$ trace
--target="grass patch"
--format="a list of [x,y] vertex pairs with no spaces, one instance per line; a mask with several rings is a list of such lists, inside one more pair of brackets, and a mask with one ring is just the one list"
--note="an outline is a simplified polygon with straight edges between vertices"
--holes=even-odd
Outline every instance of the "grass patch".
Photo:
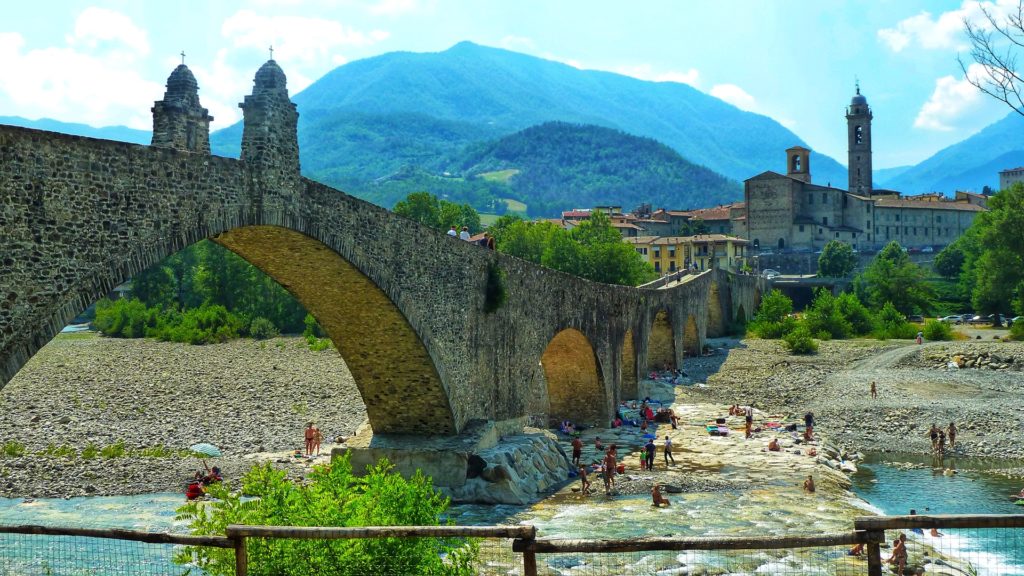
[[[518,169],[507,169],[505,170],[495,171],[477,174],[479,177],[487,181],[507,183],[509,179],[520,172]],[[513,209],[510,204],[509,209]]]
[[144,458],[163,458],[178,457],[182,458],[189,457],[193,455],[191,451],[183,449],[174,449],[161,444],[154,446],[146,447],[133,453],[132,455]]
[[36,453],[37,456],[56,458],[67,458],[72,459],[77,456],[77,452],[74,447],[67,445],[62,445],[58,446],[50,442],[45,449]]
[[114,444],[105,446],[100,450],[100,454],[103,458],[107,459],[123,457],[126,455],[126,449],[123,441],[119,441]]
[[527,204],[523,202],[514,199],[508,198],[504,198],[500,200],[502,200],[505,202],[509,212],[521,213],[525,214],[527,211]]
[[100,451],[100,447],[91,442],[82,450],[81,457],[86,460],[90,460],[95,458],[99,455]]
[[87,340],[96,338],[99,336],[98,332],[88,331],[81,332],[59,333],[56,337],[56,339],[65,340]]
[[19,457],[25,455],[25,445],[22,443],[15,440],[12,440],[5,443],[2,448],[2,454],[6,457]]

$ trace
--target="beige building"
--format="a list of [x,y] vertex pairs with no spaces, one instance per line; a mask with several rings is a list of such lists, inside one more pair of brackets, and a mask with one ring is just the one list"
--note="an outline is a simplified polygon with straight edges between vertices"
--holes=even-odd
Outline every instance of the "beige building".
[[1010,188],[1015,183],[1020,182],[1024,182],[1024,167],[1017,167],[1015,168],[1007,169],[999,172],[999,180],[1000,190],[1005,190]]
[[718,234],[703,234],[694,236],[669,236],[665,237],[643,236],[625,238],[624,241],[632,245],[641,256],[654,267],[655,271],[661,274],[666,274],[688,268],[699,270],[706,270],[712,268],[719,268],[739,272],[747,261],[746,249],[748,242],[741,238]]
[[951,200],[940,195],[902,196],[896,192],[872,189],[871,177],[871,111],[858,89],[847,112],[849,144],[850,191],[813,184],[811,180],[810,150],[798,146],[786,150],[787,171],[785,175],[768,171],[744,181],[744,209],[733,209],[733,231],[750,240],[752,249],[758,251],[820,250],[829,240],[841,240],[861,249],[876,249],[895,239],[904,247],[941,247],[958,238],[970,225],[976,215],[986,209],[976,195],[964,193]]

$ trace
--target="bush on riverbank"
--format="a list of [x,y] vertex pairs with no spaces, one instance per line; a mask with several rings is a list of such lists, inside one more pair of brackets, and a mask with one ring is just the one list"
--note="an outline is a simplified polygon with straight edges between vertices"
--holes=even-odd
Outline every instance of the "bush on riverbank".
[[809,330],[805,325],[801,325],[788,334],[785,335],[782,339],[785,346],[792,354],[798,355],[815,354],[818,350],[818,344],[813,338]]
[[760,306],[753,320],[748,326],[749,330],[762,339],[778,339],[793,331],[796,327],[797,323],[796,319],[792,317],[793,302],[776,288],[763,298]]
[[[254,466],[243,479],[241,492],[232,492],[226,482],[207,487],[211,502],[192,501],[179,508],[177,519],[189,521],[191,532],[196,535],[223,535],[228,524],[300,526],[338,526],[439,525],[450,501],[434,490],[431,480],[418,472],[406,480],[384,458],[362,478],[354,477],[347,454],[327,464],[313,467],[305,486],[289,481],[283,471],[275,470],[269,462]],[[474,574],[473,563],[477,554],[476,543],[458,538],[371,539],[306,540],[298,539],[249,539],[248,544],[249,573],[294,576],[326,574],[419,574],[460,576]],[[211,576],[230,576],[235,574],[234,550],[189,546],[175,554],[175,563],[195,565]],[[243,500],[243,495],[255,498]]]
[[929,341],[947,341],[955,339],[950,325],[933,319],[926,322],[923,329],[923,337]]
[[121,299],[114,301],[105,299],[97,303],[95,326],[100,332],[109,337],[124,338],[152,337],[160,340],[196,344],[222,342],[238,337],[245,327],[243,320],[220,305],[205,305],[182,312],[172,309],[162,311],[156,308],[146,308],[141,301],[134,299]]

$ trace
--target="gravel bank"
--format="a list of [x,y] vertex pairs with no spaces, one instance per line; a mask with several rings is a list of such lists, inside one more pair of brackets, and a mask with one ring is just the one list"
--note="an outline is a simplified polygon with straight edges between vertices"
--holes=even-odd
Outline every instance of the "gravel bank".
[[[326,454],[335,436],[350,436],[366,417],[365,407],[344,362],[334,351],[310,352],[301,338],[278,338],[262,342],[239,340],[217,345],[193,346],[149,340],[122,340],[82,334],[58,336],[35,356],[0,393],[0,443],[17,442],[25,446],[25,457],[0,457],[0,496],[62,497],[89,494],[126,494],[182,490],[186,478],[202,465],[196,458],[176,456],[154,458],[134,456],[85,460],[80,455],[89,444],[102,447],[122,442],[129,453],[160,446],[180,451],[197,442],[211,442],[225,453],[209,463],[222,466],[228,478],[237,478],[258,459],[275,459],[303,445],[304,423],[314,420],[324,433]],[[38,454],[50,445],[73,447],[78,455],[72,458]],[[310,462],[291,458],[285,466],[293,476],[301,476]]]
[[[750,339],[714,341],[723,347],[719,355],[691,360],[686,368],[698,382],[707,381],[707,388],[691,387],[693,398],[717,401],[726,404],[755,402],[760,409],[800,419],[806,411],[814,412],[818,429],[847,449],[928,453],[932,450],[926,433],[932,422],[945,426],[955,421],[960,431],[954,455],[1018,458],[1024,457],[1024,402],[1024,375],[1017,366],[1024,365],[1024,344],[995,342],[940,342],[918,345],[905,341],[823,341],[818,355],[801,357],[788,355],[779,342]],[[999,357],[999,366],[1013,359],[1007,368],[975,367],[948,369],[940,359],[958,355]],[[868,393],[871,381],[877,382],[879,397],[873,400]]]

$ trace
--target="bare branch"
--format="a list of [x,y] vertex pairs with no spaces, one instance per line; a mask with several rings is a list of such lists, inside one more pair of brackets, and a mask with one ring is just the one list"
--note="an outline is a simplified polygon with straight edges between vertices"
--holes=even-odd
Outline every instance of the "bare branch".
[[977,24],[964,18],[964,31],[971,46],[970,55],[975,64],[968,64],[958,55],[957,60],[967,81],[984,94],[1003,102],[1020,115],[1024,116],[1024,78],[1018,70],[1018,57],[1024,46],[1024,0],[1018,0],[1017,11],[999,17],[992,8],[983,5],[979,7],[986,20]]

